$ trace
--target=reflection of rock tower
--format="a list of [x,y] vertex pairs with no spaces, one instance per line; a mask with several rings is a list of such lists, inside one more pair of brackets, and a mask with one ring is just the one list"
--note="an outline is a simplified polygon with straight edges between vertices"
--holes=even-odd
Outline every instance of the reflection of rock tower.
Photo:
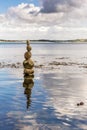
[[27,106],[27,110],[31,104],[31,98],[32,88],[34,84],[33,80],[32,78],[31,82],[27,83],[24,79],[23,86],[25,88],[24,93],[26,96],[27,100],[26,104],[27,104],[26,108]]
[[26,94],[27,100],[27,109],[30,105],[31,101],[30,99],[31,95],[31,91],[34,84],[33,77],[34,79],[34,73],[33,66],[34,68],[34,63],[31,59],[31,49],[32,49],[30,45],[29,41],[27,41],[27,48],[26,46],[27,52],[25,52],[24,57],[25,59],[23,63],[24,69],[24,78],[23,87],[25,87],[24,95],[25,94]]

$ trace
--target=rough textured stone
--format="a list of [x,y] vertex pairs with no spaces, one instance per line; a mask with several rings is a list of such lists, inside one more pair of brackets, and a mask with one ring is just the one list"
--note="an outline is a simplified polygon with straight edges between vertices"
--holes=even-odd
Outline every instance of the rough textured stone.
[[34,62],[30,59],[28,60],[24,60],[23,64],[24,68],[28,69],[32,69],[34,66]]
[[30,59],[31,57],[31,52],[25,52],[24,57],[26,60]]
[[28,46],[30,43],[30,41],[28,40],[26,42]]
[[35,72],[34,71],[33,69],[24,69],[24,74],[28,74],[29,75]]
[[26,48],[28,52],[31,51],[32,47],[31,49],[31,45],[30,47],[28,44]]

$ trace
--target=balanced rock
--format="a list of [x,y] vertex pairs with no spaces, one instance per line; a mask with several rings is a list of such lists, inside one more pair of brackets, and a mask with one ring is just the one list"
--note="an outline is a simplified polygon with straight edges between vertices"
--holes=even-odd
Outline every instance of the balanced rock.
[[31,51],[32,47],[31,49],[31,45],[30,47],[28,44],[26,48],[28,52]]
[[30,59],[28,60],[24,60],[23,64],[24,68],[28,69],[32,69],[34,66],[34,62]]
[[31,52],[25,52],[24,57],[26,60],[30,59],[31,57]]
[[30,41],[28,40],[26,42],[28,46],[30,43]]
[[34,70],[32,69],[24,69],[24,74],[28,74],[29,75],[34,73]]

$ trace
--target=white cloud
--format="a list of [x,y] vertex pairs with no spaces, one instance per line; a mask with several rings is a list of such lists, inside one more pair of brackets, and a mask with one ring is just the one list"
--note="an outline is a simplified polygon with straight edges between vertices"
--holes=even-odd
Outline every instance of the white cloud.
[[38,7],[33,4],[22,3],[19,5],[15,7],[10,7],[6,13],[7,14],[0,14],[0,38],[7,39],[49,39],[69,39],[82,38],[86,38],[87,34],[87,9],[86,4],[87,6],[87,1],[85,0],[77,0],[79,1],[71,0],[53,0],[55,1],[47,0],[42,0],[42,6],[40,7]]

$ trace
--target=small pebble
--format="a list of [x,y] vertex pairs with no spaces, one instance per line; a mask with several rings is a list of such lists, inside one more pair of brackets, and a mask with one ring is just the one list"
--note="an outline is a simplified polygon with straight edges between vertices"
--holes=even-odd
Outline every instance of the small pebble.
[[78,106],[81,104],[77,103],[77,107]]
[[77,106],[84,105],[84,102],[79,102],[81,103],[77,103]]
[[84,105],[84,102],[80,102],[80,105]]

